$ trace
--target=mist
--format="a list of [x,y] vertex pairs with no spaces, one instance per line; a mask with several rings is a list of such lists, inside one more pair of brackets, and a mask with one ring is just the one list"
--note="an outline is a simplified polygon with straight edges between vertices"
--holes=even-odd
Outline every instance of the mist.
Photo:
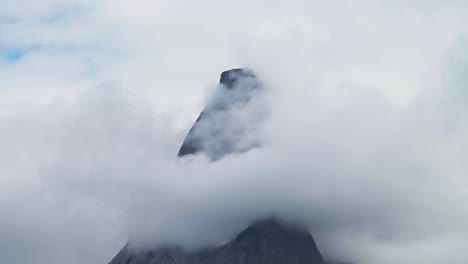
[[[342,1],[248,2],[200,1],[196,3],[139,1],[129,4],[119,1],[82,1],[63,16],[54,16],[64,4],[49,0],[41,8],[0,1],[5,6],[1,17],[17,17],[16,21],[3,19],[1,33],[9,46],[22,47],[41,42],[41,47],[14,61],[2,55],[0,62],[0,147],[0,263],[107,263],[126,242],[138,247],[174,244],[191,249],[223,243],[253,221],[272,215],[307,226],[324,257],[363,264],[380,263],[467,263],[468,233],[468,182],[467,173],[468,130],[466,86],[466,4],[456,2]],[[246,152],[228,155],[214,162],[203,154],[181,159],[175,158],[186,134],[201,111],[223,97],[217,96],[219,75],[225,69],[249,66],[266,87],[254,103],[231,114],[238,124],[255,124],[245,144],[258,146]],[[56,18],[42,22],[43,16]],[[75,30],[63,31],[64,25]]]
[[202,154],[177,161],[175,154],[181,143],[180,133],[172,128],[169,119],[152,113],[148,103],[116,88],[103,88],[84,95],[75,102],[61,102],[33,114],[27,113],[2,122],[3,145],[14,144],[14,151],[2,156],[4,172],[14,172],[15,180],[2,190],[4,214],[2,226],[8,226],[7,233],[20,238],[20,250],[41,250],[41,241],[29,238],[43,239],[57,246],[48,254],[59,259],[61,254],[103,254],[88,247],[86,240],[93,240],[92,246],[123,243],[128,238],[137,247],[173,244],[193,248],[222,243],[255,219],[274,215],[286,220],[299,222],[308,226],[324,255],[363,263],[400,261],[406,263],[423,259],[429,263],[453,256],[453,263],[462,263],[465,259],[463,253],[466,243],[468,213],[466,209],[467,185],[462,161],[466,154],[467,138],[467,120],[459,115],[454,116],[442,96],[422,98],[404,107],[396,106],[375,94],[365,91],[348,96],[316,96],[313,100],[320,103],[312,106],[307,102],[283,105],[288,90],[271,88],[268,99],[273,111],[261,126],[259,138],[263,139],[262,147],[240,154],[233,154],[213,163]]

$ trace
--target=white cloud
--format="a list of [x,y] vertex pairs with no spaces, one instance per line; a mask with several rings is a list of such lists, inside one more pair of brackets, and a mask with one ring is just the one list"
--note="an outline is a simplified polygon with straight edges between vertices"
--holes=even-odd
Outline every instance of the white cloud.
[[[462,94],[466,84],[461,69],[467,65],[463,40],[466,36],[466,6],[454,2],[388,1],[195,1],[42,1],[41,6],[27,1],[0,0],[0,47],[41,46],[15,60],[0,59],[0,161],[0,254],[10,263],[106,263],[130,235],[137,241],[169,240],[192,246],[225,240],[252,219],[273,213],[305,222],[310,226],[321,250],[327,254],[355,260],[359,263],[465,263],[468,212],[465,205],[468,195],[465,160],[468,147],[468,128]],[[217,83],[218,74],[224,70],[245,65],[252,67],[271,89],[267,99],[270,105],[270,119],[262,129],[264,148],[211,163],[200,157],[188,162],[179,162],[174,158],[186,132]],[[40,20],[60,15],[71,6],[80,12],[65,15],[52,23]]]

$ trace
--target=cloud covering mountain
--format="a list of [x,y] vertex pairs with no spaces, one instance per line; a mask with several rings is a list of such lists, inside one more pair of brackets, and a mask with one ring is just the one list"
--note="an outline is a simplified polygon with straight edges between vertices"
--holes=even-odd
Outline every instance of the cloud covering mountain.
[[[312,232],[321,252],[362,263],[467,263],[468,227],[466,162],[468,147],[467,93],[465,71],[468,65],[466,43],[467,6],[461,1],[234,1],[68,1],[47,0],[38,5],[28,1],[0,0],[0,221],[0,263],[106,263],[129,238],[143,245],[171,242],[193,247],[223,243],[255,219],[273,214],[305,223]],[[262,98],[268,106],[268,118],[254,135],[262,140],[262,147],[241,155],[231,155],[214,164],[203,155],[180,161],[173,160],[183,138],[216,87],[219,72],[227,68],[250,65],[270,89]]]

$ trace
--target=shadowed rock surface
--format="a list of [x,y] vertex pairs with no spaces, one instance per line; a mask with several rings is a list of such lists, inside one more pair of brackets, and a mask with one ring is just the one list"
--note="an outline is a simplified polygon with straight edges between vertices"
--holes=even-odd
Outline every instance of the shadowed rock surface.
[[[109,264],[323,264],[322,258],[312,237],[308,231],[293,225],[283,223],[274,217],[253,223],[247,228],[234,238],[224,245],[192,252],[176,247],[161,247],[153,249],[138,250],[126,245]],[[237,142],[226,136],[232,128],[226,115],[232,107],[248,102],[256,89],[260,86],[255,76],[250,70],[242,69],[235,69],[221,73],[219,98],[215,98],[200,115],[185,139],[179,152],[178,157],[204,152],[214,161],[226,155],[239,150],[233,147]],[[213,140],[215,146],[219,147],[213,152]]]
[[137,250],[131,249],[127,246],[109,263],[114,264],[322,264],[322,258],[311,235],[304,230],[295,226],[281,223],[278,219],[270,218],[265,220],[254,223],[229,242],[221,246],[209,249],[200,250],[195,252],[187,252],[179,248],[160,248],[153,250]]
[[235,152],[246,152],[256,144],[253,143],[240,147],[247,133],[255,124],[239,122],[236,118],[233,118],[233,112],[246,105],[260,85],[256,77],[253,72],[247,69],[232,69],[221,74],[220,83],[212,99],[201,113],[187,135],[179,151],[177,156],[181,157],[202,152],[208,156],[211,160],[217,160],[228,154]]

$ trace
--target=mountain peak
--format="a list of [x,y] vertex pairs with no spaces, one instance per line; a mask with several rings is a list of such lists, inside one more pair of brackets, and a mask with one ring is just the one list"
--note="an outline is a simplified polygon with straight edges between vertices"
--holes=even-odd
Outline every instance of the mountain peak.
[[207,155],[211,160],[217,160],[226,155],[237,152],[244,152],[258,145],[256,138],[247,133],[254,131],[257,125],[262,119],[261,115],[262,111],[252,112],[247,112],[252,103],[251,97],[254,97],[254,93],[260,85],[254,73],[249,69],[241,68],[225,71],[221,74],[220,83],[214,94],[189,131],[178,153],[178,157],[203,153]]
[[252,70],[251,70],[247,68],[235,68],[237,69],[233,69],[222,72],[220,79],[220,84],[222,84],[231,89],[235,87],[236,82],[243,79],[255,79],[256,77]]
[[[226,244],[216,247],[190,252],[178,247],[160,247],[152,249],[132,250],[127,246],[123,248],[110,264],[286,264],[323,264],[322,257],[316,246],[314,240],[308,231],[295,225],[284,222],[277,218],[271,217],[253,223]],[[219,159],[225,155],[238,151],[247,151],[256,145],[246,145],[243,150],[238,148],[238,141],[246,139],[245,131],[252,130],[252,126],[258,124],[256,122],[238,123],[230,111],[233,106],[240,108],[251,102],[252,91],[260,86],[253,72],[247,69],[233,69],[221,73],[219,92],[217,99],[213,104],[206,107],[190,130],[178,154],[179,157],[200,152],[204,152],[213,160]],[[232,134],[237,135],[233,139]]]

